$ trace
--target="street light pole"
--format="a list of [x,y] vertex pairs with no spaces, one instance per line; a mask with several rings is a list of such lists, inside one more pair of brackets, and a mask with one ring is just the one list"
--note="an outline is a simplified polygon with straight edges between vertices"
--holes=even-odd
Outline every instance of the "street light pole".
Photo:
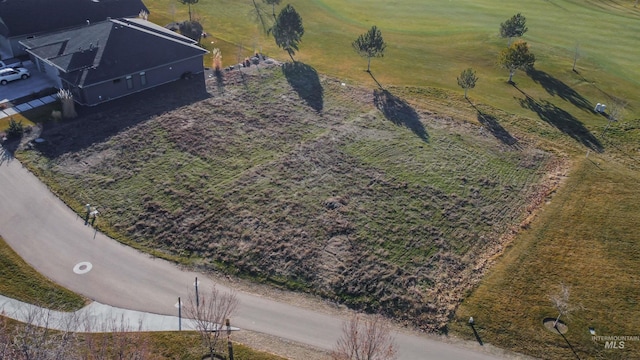
[[178,297],[178,309],[179,325],[179,331],[181,331],[181,303],[181,299],[182,298]]
[[86,210],[85,221],[85,225],[89,224],[88,223],[89,217],[91,210],[91,205],[87,203],[85,206]]
[[196,306],[199,307],[199,300],[198,283],[198,279],[199,278],[195,277],[195,283],[194,281],[195,290],[196,302]]
[[228,348],[229,360],[234,360],[232,343],[230,339],[231,331],[230,321],[228,318],[225,320],[225,324],[227,328],[227,332]]

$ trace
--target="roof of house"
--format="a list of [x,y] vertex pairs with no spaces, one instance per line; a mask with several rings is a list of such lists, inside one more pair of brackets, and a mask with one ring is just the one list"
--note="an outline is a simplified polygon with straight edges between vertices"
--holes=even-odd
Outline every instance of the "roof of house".
[[60,70],[60,76],[71,83],[80,86],[85,86],[135,73],[186,59],[204,55],[207,51],[197,45],[195,41],[142,19],[110,19],[106,21],[21,41],[29,53],[52,64]]
[[106,20],[107,18],[136,17],[143,10],[149,12],[141,0],[0,0],[0,35],[7,37],[17,37],[61,30],[84,24],[88,21],[92,23]]

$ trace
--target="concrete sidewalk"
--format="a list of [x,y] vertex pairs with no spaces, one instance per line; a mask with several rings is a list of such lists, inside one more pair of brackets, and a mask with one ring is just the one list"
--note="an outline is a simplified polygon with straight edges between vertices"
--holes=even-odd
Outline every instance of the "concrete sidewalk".
[[[63,312],[46,309],[0,295],[0,313],[4,316],[21,322],[33,324],[55,330],[75,332],[91,332],[95,333],[119,331],[180,331],[180,319],[176,316],[161,315],[118,308],[95,302],[75,312]],[[194,321],[182,318],[181,329],[187,331],[196,330]],[[238,327],[230,327],[230,331],[239,331]],[[228,330],[225,326],[220,327],[216,326],[224,331]]]
[[53,95],[48,96],[33,100],[32,101],[3,109],[2,110],[0,106],[0,119],[7,117],[12,116],[25,111],[57,101],[57,97]]

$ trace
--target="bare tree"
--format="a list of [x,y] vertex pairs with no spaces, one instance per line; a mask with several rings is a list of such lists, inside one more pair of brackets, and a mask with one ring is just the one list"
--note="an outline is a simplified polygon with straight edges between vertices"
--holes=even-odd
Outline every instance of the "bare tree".
[[579,42],[577,42],[575,48],[572,71],[576,72],[576,65],[577,61],[580,57],[580,53]]
[[185,314],[187,318],[190,318],[193,326],[200,336],[203,344],[209,354],[210,359],[214,359],[216,352],[221,351],[224,347],[224,339],[220,337],[226,330],[224,325],[237,308],[238,300],[235,292],[221,293],[214,285],[208,294],[201,294],[197,300],[192,294],[188,298],[185,308]]
[[143,325],[141,321],[136,324],[131,324],[122,316],[119,318],[106,318],[99,324],[94,324],[89,317],[86,322],[83,342],[78,346],[86,358],[94,360],[149,360],[156,359],[150,350],[149,339],[149,334],[141,332]]
[[559,321],[561,316],[568,316],[572,312],[578,309],[579,307],[570,303],[569,299],[570,295],[570,287],[564,284],[560,284],[559,292],[551,295],[550,294],[549,298],[558,312],[558,316],[554,322],[553,327],[557,329],[557,325]]
[[355,315],[343,325],[343,332],[331,354],[332,360],[392,360],[397,359],[397,346],[389,324],[379,315],[366,318],[360,315]]
[[612,102],[609,108],[608,115],[609,120],[615,122],[621,121],[623,117],[625,109],[628,103],[626,100],[619,98],[613,96]]
[[608,123],[606,127],[603,130],[601,137],[605,138],[604,137],[606,132],[609,128],[613,122],[617,122],[622,120],[624,113],[626,107],[628,103],[627,101],[616,97],[613,97],[607,113]]
[[12,330],[8,322],[4,316],[3,312],[0,316],[0,359],[18,359],[17,355],[14,348],[12,346]]
[[[24,322],[16,324],[11,330],[12,338],[13,353],[14,357],[11,359],[22,360],[74,359],[75,353],[75,345],[76,341],[75,334],[71,332],[78,317],[70,316],[61,320],[54,317],[51,310],[46,309],[34,306],[31,306],[25,309],[22,317]],[[58,328],[58,330],[51,330],[51,328]]]
[[62,316],[50,310],[32,306],[23,309],[19,317],[22,322],[8,322],[0,316],[0,360],[57,360],[61,359],[70,360],[153,360],[160,359],[150,351],[148,334],[140,332],[142,325],[130,326],[125,318],[100,319],[100,324],[96,323],[96,318],[87,314],[67,313]]

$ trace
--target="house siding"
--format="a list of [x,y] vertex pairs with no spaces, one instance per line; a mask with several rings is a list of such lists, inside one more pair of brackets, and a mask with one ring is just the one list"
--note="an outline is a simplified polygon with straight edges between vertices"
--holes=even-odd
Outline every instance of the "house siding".
[[105,21],[39,37],[21,42],[32,56],[39,69],[48,76],[57,76],[56,82],[62,87],[71,90],[74,95],[74,100],[80,104],[92,106],[180,79],[186,73],[198,74],[204,71],[203,56],[207,51],[196,45],[191,39],[172,33],[161,27],[143,20],[135,19],[110,19]]
[[[202,56],[192,58],[155,68],[143,70],[135,73],[125,75],[119,78],[106,81],[76,90],[80,93],[79,99],[76,95],[76,101],[82,104],[91,106],[131,94],[149,89],[160,85],[178,80],[186,73],[199,74],[204,71]],[[131,76],[131,89],[127,80],[127,76]],[[143,84],[141,73],[144,73],[144,78],[147,84]]]
[[4,57],[10,58],[25,55],[27,54],[23,46],[19,42],[19,41],[27,39],[27,36],[8,38],[0,36],[0,51]]
[[14,54],[11,40],[4,37],[0,36],[0,55],[6,58],[10,58],[14,57]]
[[49,79],[54,83],[57,88],[62,88],[62,83],[59,74],[59,69],[51,64],[46,62],[41,59],[36,57],[31,54],[29,54],[32,61],[35,65],[38,71],[45,75]]

